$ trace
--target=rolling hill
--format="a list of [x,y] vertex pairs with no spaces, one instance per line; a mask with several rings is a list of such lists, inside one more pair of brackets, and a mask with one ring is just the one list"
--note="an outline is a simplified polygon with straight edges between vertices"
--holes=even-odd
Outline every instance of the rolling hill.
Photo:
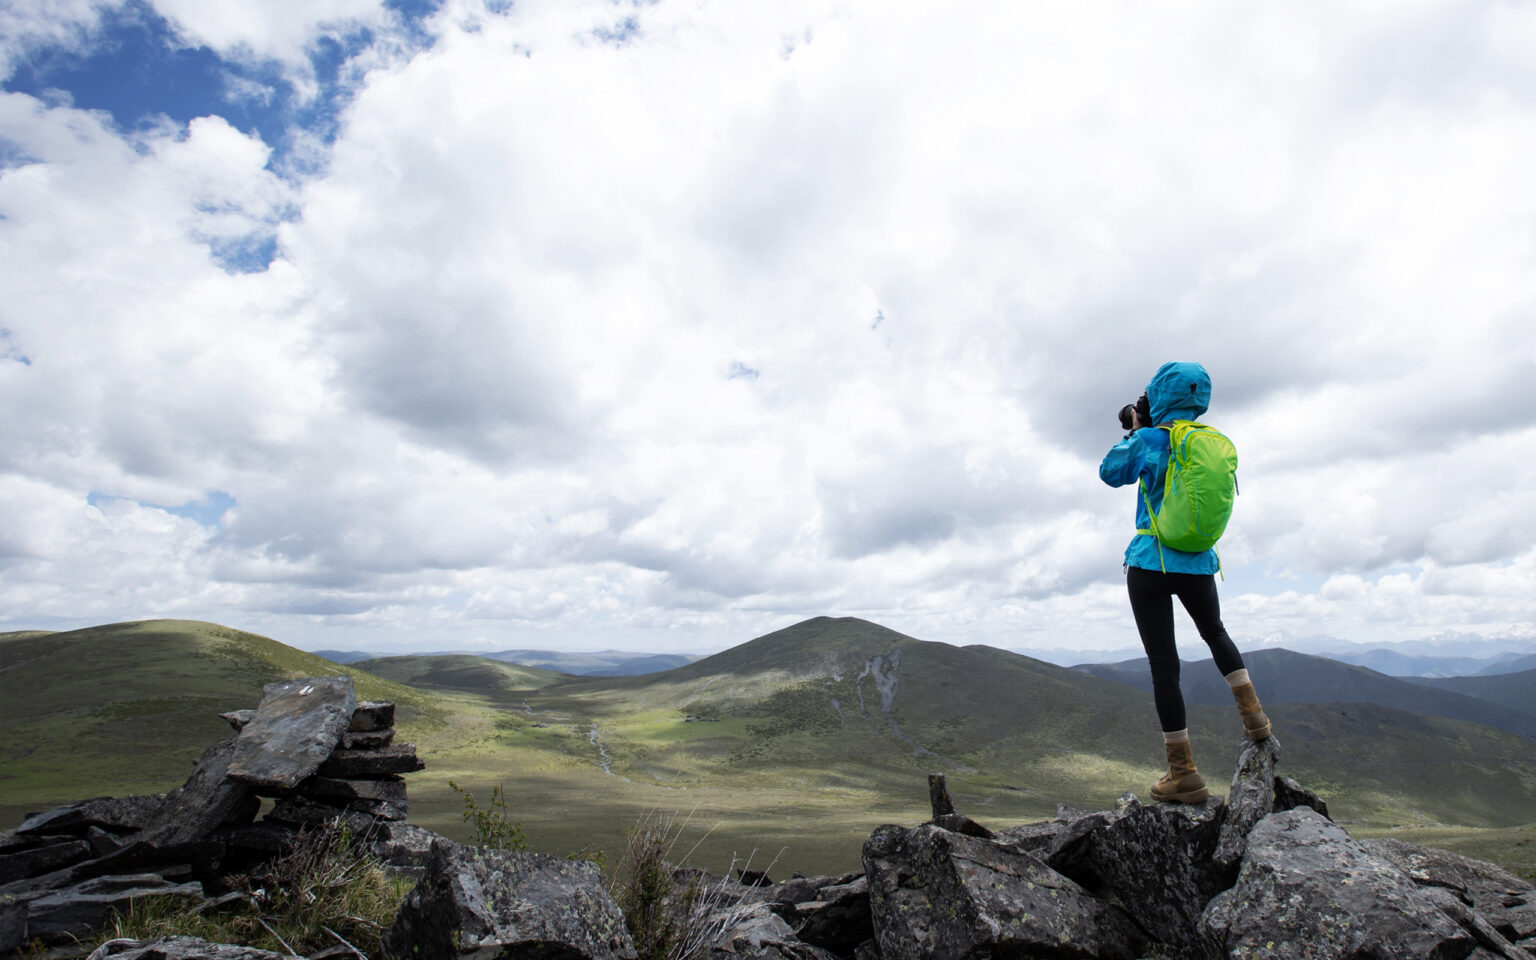
[[1522,656],[1499,661],[1486,667],[1479,671],[1479,675],[1491,675],[1523,671],[1536,669],[1536,654],[1527,654]]
[[1470,696],[1499,705],[1518,712],[1536,717],[1536,669],[1528,669],[1521,672],[1437,678],[1412,678],[1410,682],[1454,693]]
[[686,664],[698,658],[680,654],[636,654],[631,652],[610,650],[593,652],[537,650],[505,650],[481,655],[489,659],[578,676],[631,676],[663,672]]
[[483,695],[496,702],[514,702],[526,692],[569,680],[568,676],[552,671],[526,667],[470,655],[409,655],[352,661],[356,668],[399,683],[434,690],[450,690]]
[[403,726],[437,723],[444,712],[420,691],[342,666],[263,637],[200,621],[152,620],[30,636],[13,634],[0,638],[0,812],[67,799],[113,793],[156,792],[182,782],[193,760],[208,746],[231,735],[218,713],[256,705],[265,683],[302,676],[350,674],[361,697],[396,700]]
[[[1414,679],[1390,677],[1367,668],[1284,650],[1263,650],[1244,654],[1265,705],[1295,703],[1368,703],[1394,709],[1483,724],[1527,736],[1536,736],[1536,716],[1455,688],[1441,687],[1450,680],[1423,683]],[[1227,685],[1210,659],[1181,663],[1181,686],[1187,703],[1225,706],[1233,702]],[[1145,657],[1111,664],[1084,664],[1072,669],[1151,691],[1151,681]],[[1517,680],[1501,685],[1513,691],[1530,682]],[[1498,678],[1482,678],[1497,686]]]

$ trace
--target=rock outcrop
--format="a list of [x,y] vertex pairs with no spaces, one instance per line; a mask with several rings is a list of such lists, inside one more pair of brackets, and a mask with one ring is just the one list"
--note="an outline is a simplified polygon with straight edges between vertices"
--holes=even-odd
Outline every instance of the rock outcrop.
[[1119,906],[1097,898],[1030,852],[929,824],[913,828],[890,825],[879,827],[863,847],[875,941],[886,960],[1036,955],[1120,958],[1138,957],[1147,941],[1144,933]]
[[1216,896],[1204,912],[1203,927],[1226,955],[1284,958],[1339,957],[1465,957],[1478,946],[1476,938],[1419,891],[1408,877],[1385,860],[1371,855],[1344,831],[1313,810],[1300,808],[1267,816],[1251,830],[1236,886]]
[[443,839],[433,844],[423,877],[402,906],[384,942],[391,956],[416,960],[457,960],[462,956],[538,959],[558,957],[574,960],[635,960],[637,953],[618,908],[605,889],[598,865],[589,861],[571,861],[540,854],[465,846]]

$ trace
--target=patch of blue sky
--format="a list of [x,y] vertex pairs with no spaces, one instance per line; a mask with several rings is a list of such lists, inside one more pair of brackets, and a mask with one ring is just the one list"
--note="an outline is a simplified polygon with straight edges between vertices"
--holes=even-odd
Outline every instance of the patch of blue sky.
[[[340,114],[354,93],[345,70],[347,62],[379,40],[374,31],[363,29],[318,37],[308,51],[316,95],[307,99],[277,61],[254,62],[222,57],[208,47],[188,47],[169,22],[141,0],[134,0],[107,13],[83,49],[64,45],[33,49],[2,87],[54,103],[60,90],[76,108],[106,111],[122,131],[135,131],[158,123],[163,116],[184,127],[193,118],[218,115],[246,134],[256,134],[274,151],[268,166],[275,171],[302,174],[307,170],[289,170],[299,142],[316,138],[328,145],[338,133]],[[413,50],[425,49],[433,40],[421,25],[441,6],[442,0],[385,0],[398,28],[394,40]]]
[[[284,131],[283,98],[293,94],[276,64],[254,67],[230,63],[208,48],[183,46],[168,22],[140,1],[104,13],[101,24],[82,52],[67,45],[34,49],[19,64],[3,88],[53,101],[57,98],[50,91],[62,91],[76,108],[107,111],[121,130],[132,131],[156,123],[162,115],[182,125],[199,116],[220,115],[245,133],[258,132],[268,144],[280,138]],[[271,96],[250,96],[252,88],[271,89]]]
[[222,238],[208,240],[209,253],[228,273],[258,273],[266,270],[277,256],[278,242],[275,234]]
[[22,352],[15,344],[10,330],[0,327],[0,361],[19,363],[26,366],[31,366],[32,362],[30,358]]
[[1260,565],[1256,565],[1237,570],[1224,569],[1224,582],[1219,584],[1221,592],[1233,594],[1254,593],[1267,596],[1272,596],[1292,591],[1302,594],[1316,593],[1332,574],[1313,573],[1297,574]]
[[641,28],[638,18],[634,16],[627,16],[608,26],[601,26],[594,29],[591,34],[602,43],[617,47],[623,47],[633,41],[641,33]]
[[213,490],[197,499],[178,506],[163,505],[104,494],[94,491],[88,493],[87,501],[91,506],[120,501],[135,503],[145,508],[156,509],[193,520],[206,527],[218,528],[224,515],[239,502],[225,491]]
[[742,379],[755,380],[759,378],[760,374],[760,370],[751,367],[739,361],[732,360],[727,372],[727,376],[728,380]]

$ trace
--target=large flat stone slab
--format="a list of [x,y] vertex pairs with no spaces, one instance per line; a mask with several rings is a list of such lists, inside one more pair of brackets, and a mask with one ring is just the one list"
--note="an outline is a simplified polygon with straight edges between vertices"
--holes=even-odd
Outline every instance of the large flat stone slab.
[[90,858],[94,852],[90,844],[82,840],[69,839],[46,843],[23,850],[9,853],[0,853],[0,885],[50,872]]
[[201,841],[217,828],[243,819],[248,822],[255,814],[251,787],[228,777],[228,768],[237,748],[238,738],[232,738],[208,748],[196,763],[192,776],[181,786],[171,791],[135,840],[155,847],[166,847]]
[[1095,898],[1077,883],[1050,868],[1037,854],[994,841],[951,832],[930,824],[910,829],[886,824],[876,829],[862,850],[875,935],[883,960],[985,960],[996,957],[1074,957],[1106,959],[1142,957],[1147,938],[1122,909]]
[[406,803],[407,797],[405,782],[395,775],[380,779],[366,779],[358,780],[336,779],[316,776],[299,785],[297,792],[302,795],[319,798],[356,799],[383,801],[399,804]]
[[374,750],[336,750],[319,766],[319,773],[324,778],[341,780],[378,778],[422,770],[426,765],[417,757],[414,743],[402,743]]
[[1420,887],[1445,889],[1482,917],[1511,942],[1536,937],[1536,887],[1495,865],[1436,848],[1392,839],[1361,840],[1362,847],[1392,863]]
[[25,836],[69,834],[84,836],[93,826],[121,832],[143,829],[159,811],[165,800],[165,794],[94,798],[67,804],[29,817],[16,828],[16,834]]
[[259,790],[287,790],[313,774],[336,748],[351,721],[357,702],[351,678],[340,676],[288,681],[265,685],[263,699],[251,719],[240,729],[228,768],[228,777]]
[[28,939],[38,938],[47,943],[56,943],[87,935],[101,926],[114,910],[126,912],[130,903],[161,899],[183,902],[191,908],[204,898],[202,888],[198,883],[173,884],[155,873],[97,877],[65,890],[51,891],[26,903],[26,935]]

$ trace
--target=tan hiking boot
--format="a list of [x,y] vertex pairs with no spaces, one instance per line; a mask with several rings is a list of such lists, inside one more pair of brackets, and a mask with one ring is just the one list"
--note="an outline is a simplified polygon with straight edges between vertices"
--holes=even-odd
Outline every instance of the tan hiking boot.
[[1162,802],[1200,803],[1208,798],[1209,792],[1194,763],[1190,744],[1187,738],[1178,742],[1165,743],[1169,772],[1151,786],[1151,796],[1156,800]]
[[1271,735],[1271,723],[1263,711],[1255,689],[1251,682],[1245,682],[1232,687],[1232,691],[1240,713],[1245,731],[1249,739],[1254,741],[1263,740]]

